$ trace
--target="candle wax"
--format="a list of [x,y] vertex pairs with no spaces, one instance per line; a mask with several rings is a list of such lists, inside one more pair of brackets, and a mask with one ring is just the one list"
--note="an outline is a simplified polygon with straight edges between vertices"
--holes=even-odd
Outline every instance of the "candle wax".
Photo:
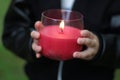
[[60,60],[68,60],[73,58],[73,53],[76,51],[80,51],[82,48],[82,46],[78,45],[77,42],[77,38],[80,37],[80,30],[76,28],[68,26],[65,26],[62,32],[61,29],[58,27],[60,26],[54,25],[50,26],[48,26],[43,28],[40,32],[40,34],[39,45],[42,46],[42,54],[46,57],[51,58],[49,59]]

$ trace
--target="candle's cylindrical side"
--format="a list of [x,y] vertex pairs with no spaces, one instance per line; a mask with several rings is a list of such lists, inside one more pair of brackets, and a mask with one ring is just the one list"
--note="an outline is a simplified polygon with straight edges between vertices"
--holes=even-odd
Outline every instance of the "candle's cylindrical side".
[[[78,45],[77,42],[77,38],[80,37],[80,30],[78,29],[67,27],[66,26],[65,32],[67,33],[60,34],[58,31],[57,33],[58,27],[57,25],[57,27],[48,27],[44,28],[43,32],[42,30],[41,33],[39,44],[42,46],[42,51],[43,55],[51,59],[58,60],[68,60],[73,58],[73,53],[76,51],[80,51],[82,48],[82,46]],[[77,34],[77,35],[75,34],[76,32]],[[51,29],[51,28],[52,28],[52,32]],[[76,37],[73,37],[74,36]]]

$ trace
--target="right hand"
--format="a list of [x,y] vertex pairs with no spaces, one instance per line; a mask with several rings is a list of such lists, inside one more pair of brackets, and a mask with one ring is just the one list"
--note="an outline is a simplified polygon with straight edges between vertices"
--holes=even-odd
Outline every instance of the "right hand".
[[35,29],[37,29],[31,32],[31,36],[33,39],[32,48],[35,52],[36,54],[36,58],[40,58],[41,56],[40,51],[41,53],[42,48],[39,44],[38,46],[38,41],[40,37],[40,33],[39,32],[43,27],[42,23],[40,21],[36,21],[35,24]]

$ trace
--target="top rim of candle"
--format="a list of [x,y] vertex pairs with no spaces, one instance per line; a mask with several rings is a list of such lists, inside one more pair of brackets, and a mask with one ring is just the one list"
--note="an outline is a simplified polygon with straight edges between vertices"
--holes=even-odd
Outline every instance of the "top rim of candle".
[[[48,10],[47,10],[43,12],[42,13],[41,15],[46,18],[57,21],[62,21],[60,20],[69,21],[76,21],[83,20],[83,14],[82,14],[79,12],[70,10],[58,9],[50,9]],[[62,16],[59,20],[59,18],[56,18],[45,15],[48,11],[49,13],[51,10],[51,15],[52,13],[54,16],[55,12],[54,15],[53,13],[53,12],[58,11],[62,14],[62,12],[74,13],[78,16],[80,16],[78,18],[70,19],[63,19]]]

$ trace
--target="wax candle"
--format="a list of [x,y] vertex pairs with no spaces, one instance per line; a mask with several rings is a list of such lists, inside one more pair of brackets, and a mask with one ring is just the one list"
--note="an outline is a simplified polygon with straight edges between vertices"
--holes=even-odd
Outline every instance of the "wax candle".
[[77,42],[77,38],[80,37],[80,30],[76,28],[69,26],[65,26],[62,32],[61,33],[61,28],[60,30],[59,26],[55,25],[51,25],[53,26],[48,26],[43,28],[40,32],[40,34],[41,34],[39,43],[42,47],[42,54],[47,57],[51,59],[58,60],[68,60],[73,58],[73,53],[76,51],[80,51],[82,48],[82,46],[78,45]]

